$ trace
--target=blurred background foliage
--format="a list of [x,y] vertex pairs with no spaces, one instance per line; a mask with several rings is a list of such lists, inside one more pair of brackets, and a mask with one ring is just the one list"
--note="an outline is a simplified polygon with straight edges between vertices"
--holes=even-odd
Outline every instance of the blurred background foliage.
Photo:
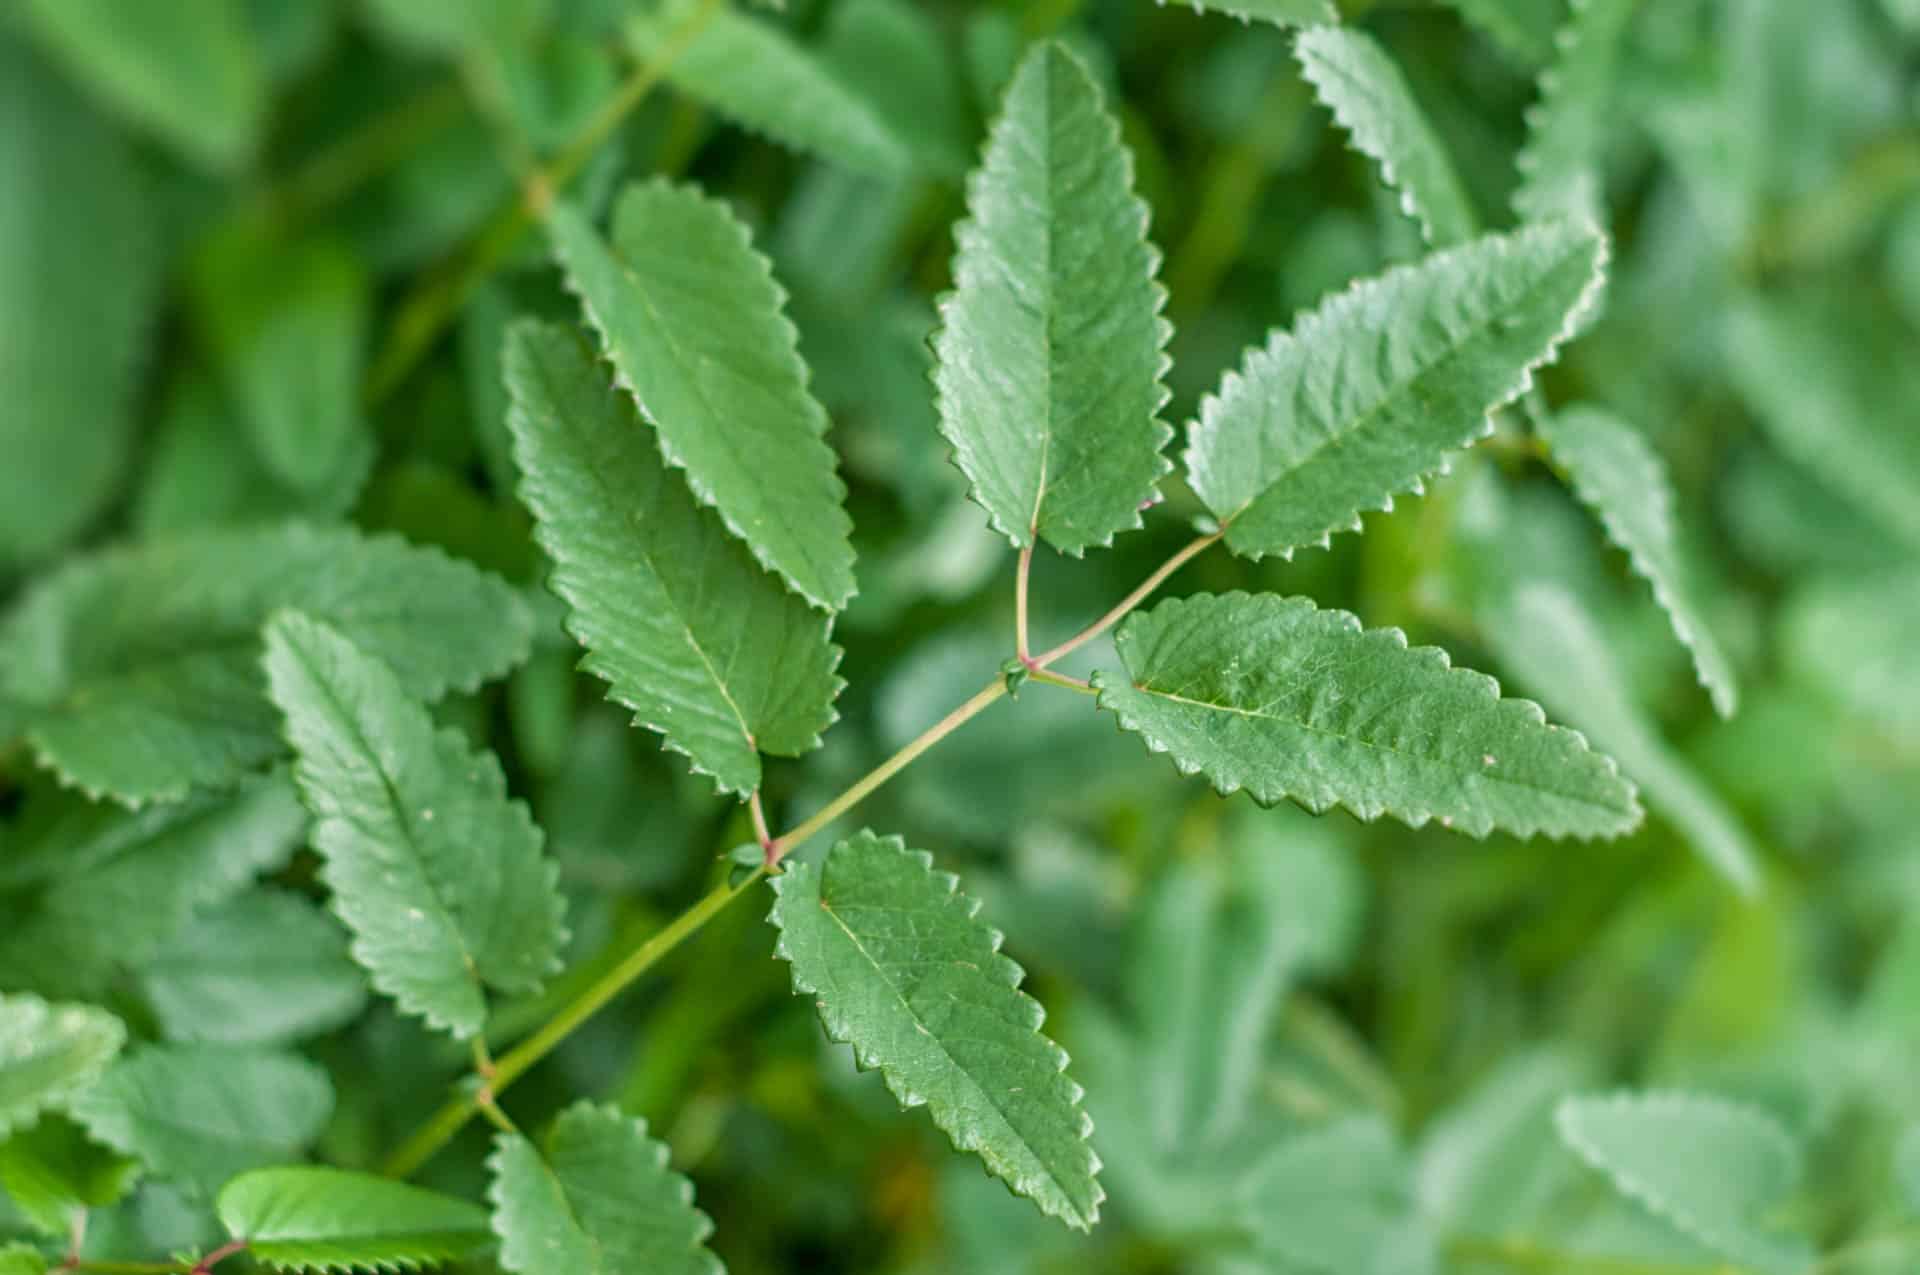
[[[1643,0],[1587,86],[1615,264],[1604,316],[1543,380],[1553,402],[1600,404],[1641,433],[1670,469],[1687,573],[1743,689],[1738,714],[1718,719],[1653,598],[1528,434],[1510,423],[1422,496],[1290,564],[1203,557],[1172,588],[1304,592],[1493,672],[1619,757],[1652,811],[1641,833],[1614,844],[1515,843],[1222,802],[1067,695],[1040,686],[997,706],[863,806],[856,822],[908,835],[985,899],[1087,1086],[1112,1203],[1092,1237],[1070,1236],[1015,1200],[824,1040],[810,1006],[789,996],[756,903],[729,912],[512,1092],[507,1108],[531,1127],[573,1095],[604,1096],[654,1123],[718,1224],[713,1244],[734,1271],[1681,1272],[1919,1269],[1920,1094],[1920,11],[1908,0]],[[849,684],[822,752],[769,767],[774,823],[801,817],[960,700],[1011,648],[1011,555],[964,493],[934,428],[927,343],[983,121],[1025,42],[1059,33],[1095,66],[1122,111],[1175,319],[1175,421],[1267,330],[1351,279],[1420,254],[1419,230],[1314,98],[1281,28],[1135,0],[810,0],[716,15],[742,43],[656,68],[678,17],[629,0],[11,0],[0,15],[0,597],[94,547],[290,517],[349,521],[444,547],[521,585],[545,618],[533,659],[506,681],[439,710],[500,752],[565,868],[575,972],[501,1020],[511,1038],[699,891],[746,826],[574,672],[506,451],[499,338],[517,314],[571,315],[524,191],[566,187],[595,209],[629,176],[676,173],[728,198],[775,257],[851,489],[862,593],[837,625]],[[51,781],[17,740],[28,712],[0,695],[0,988],[98,1000],[152,1039],[298,1039],[338,1092],[318,1155],[373,1166],[461,1073],[461,1052],[365,997],[320,911],[311,858],[255,794],[196,796],[157,839]],[[1800,1167],[1757,1205],[1774,1247],[1755,1260],[1625,1199],[1555,1134],[1557,1100],[1619,1085],[1720,1094],[1776,1120]],[[1395,57],[1489,225],[1505,225],[1528,115],[1567,13],[1560,0],[1344,0],[1341,9]],[[1079,563],[1039,554],[1033,604],[1040,645],[1073,632],[1184,541],[1198,505],[1175,478],[1146,529]],[[189,1190],[151,1181],[93,1215],[88,1253],[138,1257],[206,1239],[208,1207]],[[424,1180],[477,1194],[486,1138],[471,1128]],[[32,1197],[1,1169],[0,1232],[31,1230]],[[1761,890],[1744,899],[1706,864],[1733,854],[1761,863]],[[778,110],[740,80],[793,74]],[[278,953],[301,977],[255,977]]]

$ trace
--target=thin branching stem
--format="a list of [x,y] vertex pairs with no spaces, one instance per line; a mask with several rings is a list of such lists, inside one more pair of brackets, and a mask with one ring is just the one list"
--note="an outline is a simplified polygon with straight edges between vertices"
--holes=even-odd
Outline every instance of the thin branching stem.
[[1030,655],[1029,642],[1028,604],[1029,578],[1034,544],[1030,541],[1019,552],[1015,586],[1016,638],[1016,655],[1021,664],[1031,670],[1035,667]]

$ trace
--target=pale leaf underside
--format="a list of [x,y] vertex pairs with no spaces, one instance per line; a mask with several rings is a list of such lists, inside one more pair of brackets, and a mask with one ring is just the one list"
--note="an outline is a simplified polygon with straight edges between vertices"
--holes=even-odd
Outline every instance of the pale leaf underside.
[[1354,616],[1275,595],[1227,594],[1170,601],[1126,620],[1116,642],[1130,678],[1095,674],[1101,704],[1186,773],[1204,773],[1223,795],[1243,789],[1263,805],[1289,798],[1317,814],[1337,805],[1369,821],[1385,813],[1417,827],[1431,820],[1478,837],[1497,829],[1520,835],[1607,837],[1629,832],[1642,817],[1632,787],[1574,731],[1550,725],[1530,701],[1501,698],[1493,678],[1451,665],[1438,648],[1409,648],[1399,630],[1363,630]]
[[1014,75],[979,169],[968,182],[968,219],[956,229],[955,290],[941,302],[943,325],[935,340],[940,426],[992,523],[1019,547],[1040,538],[1074,556],[1140,524],[1140,510],[1170,466],[1161,453],[1172,432],[1160,419],[1170,326],[1160,315],[1166,294],[1155,278],[1159,254],[1145,238],[1148,210],[1133,192],[1131,159],[1089,73],[1064,46],[1048,42],[1031,51]]
[[564,930],[556,864],[541,856],[542,836],[521,803],[508,800],[500,765],[490,752],[474,753],[456,728],[437,729],[424,707],[406,696],[395,674],[333,630],[298,613],[282,613],[267,626],[267,677],[296,754],[295,776],[316,823],[312,836],[336,909],[354,935],[352,954],[400,1007],[464,1038],[479,1031],[487,1018],[483,986],[510,993],[532,993],[557,966]]
[[1042,1033],[1043,1009],[1017,987],[1024,972],[999,951],[1001,935],[975,917],[979,905],[958,891],[955,877],[932,870],[930,855],[908,850],[900,840],[864,831],[836,845],[820,867],[794,862],[773,881],[776,899],[771,918],[781,932],[776,952],[791,964],[796,991],[815,998],[830,1037],[851,1044],[861,1066],[880,1068],[891,1091],[904,1106],[923,1105],[959,1149],[978,1154],[991,1171],[1054,1217],[1081,1229],[1092,1227],[1104,1194],[1095,1177],[1100,1163],[1088,1142],[1092,1123],[1080,1108],[1081,1090],[1065,1073],[1066,1054]]
[[1716,1252],[1766,1275],[1804,1273],[1810,1255],[1803,1244],[1765,1232],[1758,1220],[1795,1186],[1801,1174],[1801,1150],[1775,1119],[1760,1110],[1709,1096],[1676,1091],[1566,1098],[1555,1112],[1561,1138],[1591,1167],[1605,1174],[1618,1191]]
[[581,1101],[560,1114],[545,1142],[545,1154],[522,1135],[501,1134],[490,1162],[493,1228],[501,1239],[501,1265],[521,1275],[542,1275],[564,1271],[572,1275],[722,1275],[723,1266],[704,1243],[713,1223],[694,1206],[692,1183],[669,1168],[667,1146],[647,1134],[645,1123],[608,1108]]
[[748,794],[760,786],[760,751],[790,756],[809,751],[833,719],[839,652],[828,640],[829,621],[760,567],[710,510],[700,508],[660,458],[650,431],[575,334],[562,328],[528,323],[511,330],[505,359],[513,406],[509,417],[524,499],[536,516],[536,536],[556,565],[551,586],[569,604],[568,628],[587,649],[584,667],[610,684],[610,694],[725,790]]
[[1391,509],[1395,494],[1421,491],[1426,477],[1445,468],[1448,455],[1489,433],[1489,413],[1520,396],[1594,305],[1604,279],[1605,241],[1590,231],[1570,224],[1551,223],[1479,239],[1351,286],[1257,349],[1205,400],[1190,433],[1186,459],[1192,487],[1225,529],[1228,548],[1254,558],[1327,542],[1334,532],[1358,529],[1362,511]]
[[579,211],[562,203],[550,211],[548,225],[557,253],[623,387],[632,394],[669,464],[685,471],[689,487],[761,561],[816,607],[837,612],[855,593],[849,519],[833,452],[824,439],[828,417],[808,387],[795,329],[782,310],[786,297],[740,220],[720,202],[690,187],[655,180],[629,186],[616,205],[609,239],[599,236]]
[[1639,432],[1606,411],[1588,406],[1576,406],[1542,417],[1538,426],[1554,457],[1567,470],[1577,495],[1599,518],[1612,541],[1627,552],[1636,572],[1647,580],[1679,639],[1690,649],[1698,679],[1723,717],[1732,715],[1737,706],[1737,690],[1731,664],[1713,634],[1690,585],[1675,526],[1673,489],[1663,462]]
[[1400,192],[1403,212],[1419,221],[1428,244],[1443,248],[1465,241],[1477,232],[1477,217],[1446,149],[1420,107],[1398,66],[1373,38],[1354,28],[1327,26],[1306,30],[1294,45],[1304,74],[1321,100],[1350,135],[1356,148],[1379,164],[1384,182]]

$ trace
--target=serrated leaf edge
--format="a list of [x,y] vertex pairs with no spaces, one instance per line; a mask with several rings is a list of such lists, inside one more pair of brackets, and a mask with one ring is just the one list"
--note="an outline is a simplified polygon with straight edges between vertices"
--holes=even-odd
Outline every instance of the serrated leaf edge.
[[[667,468],[679,470],[698,504],[715,512],[728,532],[747,547],[754,560],[812,607],[834,617],[857,595],[857,584],[838,600],[815,596],[800,587],[754,541],[732,515],[718,504],[715,492],[692,471],[686,458],[678,454],[614,354],[606,325],[577,281],[557,238],[550,236],[564,289],[577,300],[588,321],[585,327],[594,335],[594,354],[611,368],[613,382],[626,393],[653,434]],[[838,458],[824,438],[830,418],[812,391],[812,370],[799,351],[799,332],[788,313],[789,293],[776,276],[771,260],[755,246],[750,230],[724,201],[696,185],[655,175],[624,186],[615,207],[635,190],[655,188],[686,195],[718,212],[761,278],[774,292],[774,322],[781,336],[782,351],[799,370],[799,391],[817,410],[820,429],[811,436],[828,460],[837,533],[849,543],[847,570],[852,575],[851,520],[845,509],[847,489],[839,470]],[[582,212],[574,210],[608,254],[626,272],[626,266],[611,241]]]
[[[1281,27],[1299,25],[1291,21],[1252,14],[1234,6],[1233,0],[1186,0],[1186,4],[1197,14],[1211,12],[1239,20],[1245,26],[1257,21]],[[1317,21],[1322,24],[1338,23],[1338,11],[1331,6],[1331,0],[1319,0],[1324,16]],[[1173,7],[1174,0],[1154,0],[1161,7]]]
[[[1553,36],[1553,55],[1543,66],[1536,78],[1537,89],[1534,101],[1523,110],[1525,137],[1515,160],[1515,167],[1520,177],[1511,197],[1511,207],[1522,222],[1531,221],[1525,206],[1530,201],[1533,181],[1538,174],[1541,158],[1536,147],[1561,102],[1565,81],[1564,68],[1584,41],[1585,28],[1583,20],[1597,0],[1569,0],[1568,16]],[[1590,172],[1595,203],[1599,204],[1602,193],[1597,174]]]
[[1553,1123],[1563,1143],[1591,1169],[1602,1174],[1621,1195],[1636,1202],[1693,1239],[1717,1251],[1724,1251],[1726,1236],[1702,1222],[1688,1210],[1648,1191],[1613,1167],[1608,1158],[1575,1127],[1574,1109],[1584,1106],[1620,1109],[1651,1106],[1710,1108],[1745,1122],[1763,1138],[1772,1139],[1793,1166],[1796,1179],[1804,1170],[1804,1158],[1798,1145],[1777,1120],[1758,1108],[1714,1095],[1673,1090],[1634,1091],[1618,1090],[1606,1095],[1569,1095],[1556,1104]]
[[[1433,248],[1442,246],[1434,223],[1410,184],[1401,179],[1387,148],[1369,144],[1368,135],[1348,108],[1348,99],[1329,93],[1322,77],[1315,73],[1316,64],[1330,68],[1332,63],[1323,58],[1309,58],[1303,51],[1315,35],[1325,32],[1337,33],[1372,42],[1364,32],[1334,24],[1321,24],[1301,29],[1294,43],[1295,58],[1302,75],[1314,89],[1316,98],[1333,116],[1347,137],[1349,148],[1378,164],[1383,183],[1396,192],[1401,213],[1419,225],[1424,241]],[[1441,152],[1451,170],[1452,157]],[[1377,51],[1392,60],[1383,47]],[[1456,170],[1453,175],[1457,186],[1459,180]],[[1465,191],[1460,190],[1463,201],[1467,199]],[[1311,47],[1317,48],[1320,42],[1314,40]],[[1468,204],[1469,215],[1476,211]]]
[[[985,929],[998,974],[1031,1020],[1030,1031],[1044,1043],[1058,1073],[1065,1073],[1071,1058],[1061,1046],[1041,1031],[1046,1016],[1044,1007],[1021,987],[1027,972],[1001,949],[1005,935],[996,927],[979,919],[982,902],[961,890],[957,875],[934,867],[931,852],[910,849],[898,835],[881,836],[865,826],[846,841],[864,837],[880,843],[919,863],[926,875],[944,889],[941,905],[956,898],[964,903],[965,919]],[[904,1109],[929,1105],[926,1096],[904,1086],[885,1064],[855,1042],[838,1017],[816,998],[821,1021],[830,1040],[850,1046],[860,1071],[880,1070],[885,1085]],[[1088,1170],[1093,1192],[1088,1215],[1083,1218],[1054,1213],[1073,1228],[1088,1232],[1097,1222],[1106,1193],[1098,1175],[1104,1164],[1089,1140],[1094,1128],[1091,1115],[1081,1105],[1086,1090],[1069,1076],[1073,1103],[1079,1114],[1079,1132],[1089,1158]],[[778,902],[795,872],[821,873],[821,866],[796,862],[768,880],[777,902],[767,916],[778,934],[773,955],[788,963],[795,995],[818,998],[819,989],[803,980],[788,948],[785,928],[780,924]],[[929,1108],[929,1116],[959,1152],[978,1155],[982,1146],[976,1137],[957,1131]],[[1003,1179],[1018,1193],[1041,1204],[1027,1183]],[[1052,1185],[1065,1196],[1065,1186],[1054,1179]]]
[[[1385,493],[1377,505],[1362,504],[1348,523],[1331,525],[1316,538],[1275,551],[1241,549],[1227,536],[1228,551],[1254,562],[1274,555],[1287,562],[1301,548],[1330,549],[1332,535],[1363,530],[1362,514],[1393,512],[1395,496],[1425,496],[1427,479],[1451,474],[1452,459],[1494,433],[1493,414],[1528,394],[1535,386],[1537,372],[1555,363],[1562,348],[1583,331],[1590,317],[1596,313],[1610,276],[1611,240],[1599,227],[1588,224],[1585,228],[1598,247],[1589,281],[1540,356],[1523,367],[1511,386],[1489,405],[1477,429],[1444,453],[1432,469]],[[1189,443],[1181,455],[1188,474],[1193,472],[1197,449],[1193,441],[1195,431],[1208,428],[1210,415],[1217,412],[1229,389],[1245,382],[1247,367],[1256,359],[1273,360],[1287,344],[1301,344],[1355,305],[1361,291],[1434,267],[1496,239],[1507,253],[1523,239],[1569,222],[1534,222],[1507,233],[1484,236],[1353,282],[1322,300],[1313,310],[1297,317],[1291,328],[1273,328],[1264,344],[1245,348],[1239,364],[1225,372],[1218,388],[1205,394],[1188,426]],[[1232,515],[1218,520],[1223,532],[1231,526]]]
[[[1635,782],[1621,771],[1614,757],[1593,747],[1581,731],[1549,721],[1543,708],[1533,700],[1517,696],[1502,696],[1499,680],[1477,670],[1453,665],[1449,653],[1438,646],[1411,646],[1403,630],[1394,626],[1367,629],[1358,617],[1342,610],[1321,607],[1305,597],[1288,597],[1285,601],[1299,603],[1315,615],[1332,617],[1335,624],[1367,637],[1379,636],[1411,654],[1429,660],[1438,672],[1469,680],[1495,703],[1515,703],[1532,723],[1574,742],[1577,752],[1597,758],[1609,776],[1620,781],[1627,793],[1632,821],[1609,833],[1580,834],[1556,832],[1537,825],[1499,829],[1490,823],[1477,828],[1432,812],[1383,804],[1378,812],[1370,816],[1337,798],[1317,807],[1291,793],[1282,798],[1318,816],[1337,806],[1363,823],[1372,823],[1385,814],[1417,830],[1434,821],[1444,828],[1483,840],[1494,831],[1505,831],[1523,838],[1545,834],[1550,840],[1594,841],[1624,835],[1638,827],[1645,817]],[[1204,773],[1203,764],[1185,760],[1151,737],[1136,718],[1108,700],[1111,675],[1104,670],[1094,670],[1090,681],[1098,693],[1095,707],[1113,712],[1123,730],[1138,736],[1151,752],[1166,755],[1182,776],[1203,775],[1218,796],[1227,797],[1245,789],[1240,783],[1223,783]],[[1241,590],[1211,596],[1224,600],[1250,600],[1256,596]],[[1157,610],[1184,605],[1189,599],[1174,599],[1161,603]],[[1249,791],[1248,798],[1269,809],[1279,802],[1263,801]],[[1578,798],[1565,798],[1589,805],[1599,804]],[[1619,816],[1611,806],[1599,807]]]
[[[1138,191],[1136,158],[1125,140],[1104,90],[1083,61],[1065,45],[1054,41],[1037,44],[1027,56],[1035,56],[1052,46],[1072,61],[1093,85],[1099,125],[1106,133],[1105,142],[1120,153],[1129,200],[1138,216],[1138,235],[1147,253],[1149,286],[1157,341],[1154,383],[1158,400],[1148,419],[1155,437],[1160,469],[1127,522],[1116,527],[1103,538],[1072,549],[1053,548],[1075,559],[1083,558],[1088,548],[1110,548],[1117,535],[1144,527],[1143,509],[1158,500],[1160,483],[1174,468],[1165,450],[1177,432],[1162,414],[1173,393],[1165,380],[1173,365],[1169,347],[1175,329],[1164,313],[1170,297],[1160,274],[1165,255],[1151,237],[1152,210]],[[960,460],[961,446],[946,428],[948,400],[940,376],[945,341],[951,330],[951,312],[962,286],[956,269],[955,285],[934,298],[938,325],[928,341],[936,356],[926,371],[933,389],[939,433],[948,444],[946,461],[966,479],[966,498],[985,512],[992,528],[1008,538],[1015,548],[1028,548],[1043,538],[1034,525],[1021,530],[1009,529],[981,496]],[[1008,122],[1005,105],[1014,79],[1010,76],[988,131],[975,148],[975,161],[964,182],[964,206],[972,207],[987,176],[987,158]],[[963,242],[976,242],[980,229],[970,215],[953,225],[954,263],[959,263]],[[1045,505],[1045,482],[1036,510]]]

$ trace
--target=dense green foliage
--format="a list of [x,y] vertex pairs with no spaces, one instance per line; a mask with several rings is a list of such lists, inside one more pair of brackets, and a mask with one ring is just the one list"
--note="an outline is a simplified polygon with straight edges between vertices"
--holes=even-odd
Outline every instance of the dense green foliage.
[[533,1275],[1101,1272],[1316,1275],[1896,1275],[1920,1262],[1920,5],[1884,0],[21,0],[0,10],[0,1272],[441,1269]]

